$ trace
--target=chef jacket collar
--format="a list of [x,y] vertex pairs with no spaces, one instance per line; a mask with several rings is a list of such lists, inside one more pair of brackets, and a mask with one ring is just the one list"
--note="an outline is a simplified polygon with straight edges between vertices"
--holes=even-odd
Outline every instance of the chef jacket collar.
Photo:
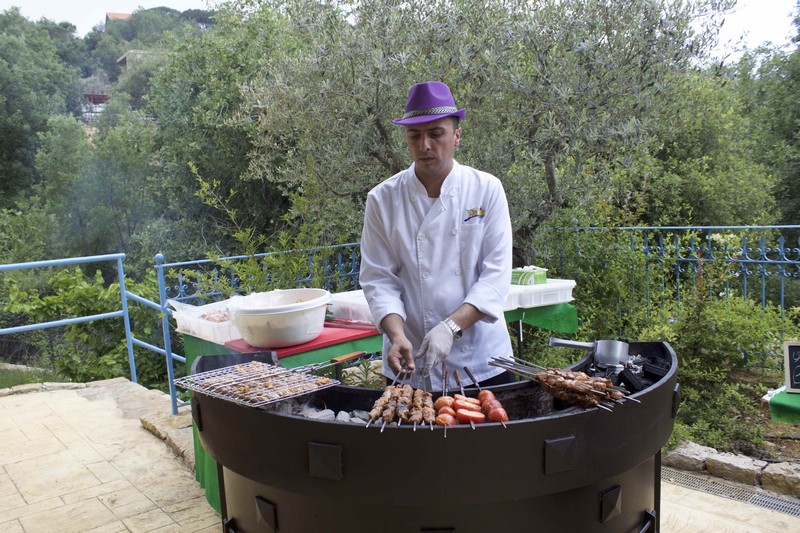
[[[453,160],[453,166],[450,172],[443,182],[440,192],[440,198],[441,198],[449,194],[452,189],[456,188],[458,179],[460,165],[457,161]],[[425,187],[417,177],[415,171],[415,163],[413,163],[409,169],[414,192],[423,196],[427,196],[427,191]]]

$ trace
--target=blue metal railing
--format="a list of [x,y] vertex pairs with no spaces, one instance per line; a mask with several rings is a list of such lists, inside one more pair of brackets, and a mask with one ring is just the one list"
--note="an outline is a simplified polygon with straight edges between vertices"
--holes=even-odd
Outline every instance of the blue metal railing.
[[[783,309],[800,303],[800,273],[800,238],[796,245],[789,245],[784,233],[800,231],[800,226],[704,226],[700,227],[667,226],[663,227],[576,228],[555,230],[572,232],[576,236],[590,237],[596,232],[611,232],[618,244],[622,235],[625,249],[645,257],[643,282],[630,284],[632,293],[642,286],[649,306],[651,271],[660,268],[672,274],[675,284],[675,296],[680,298],[681,284],[694,279],[702,261],[724,262],[729,273],[736,274],[745,299],[752,290],[747,278],[754,277],[761,283],[760,295],[763,307],[769,300]],[[241,282],[232,263],[289,253],[293,251],[168,263],[162,254],[155,255],[159,294],[159,303],[153,302],[126,290],[123,263],[124,253],[46,261],[0,265],[0,272],[35,268],[115,261],[120,288],[121,309],[111,312],[1,329],[0,335],[11,334],[111,318],[122,318],[125,330],[131,380],[137,382],[134,345],[165,356],[173,415],[177,414],[179,405],[174,384],[174,361],[185,363],[186,358],[172,351],[169,318],[173,311],[167,307],[168,298],[196,304],[219,300],[225,295],[219,290],[203,291],[209,287],[196,272],[201,269],[208,279],[226,278],[227,288],[235,288]],[[321,276],[323,287],[344,290],[357,289],[360,260],[360,242],[343,245],[295,251],[308,257],[307,276],[286,282],[301,285]],[[136,339],[131,330],[128,306],[129,300],[160,312],[164,348]],[[563,254],[555,254],[548,258],[546,266],[559,269],[559,276],[581,274],[569,270],[568,258]],[[274,275],[264,267],[263,275],[283,279],[281,271]],[[324,260],[315,262],[315,252],[326,251]],[[574,240],[575,253],[582,254],[580,240]],[[661,278],[661,292],[668,290],[665,278]],[[768,291],[769,280],[777,280],[777,286]],[[789,281],[795,281],[792,292],[786,290]],[[732,290],[732,280],[727,280],[726,291]],[[722,235],[718,232],[737,232]]]
[[[643,290],[648,312],[651,301],[651,282],[656,273],[662,273],[660,291],[666,295],[671,281],[674,296],[680,302],[683,283],[694,284],[701,264],[720,266],[726,274],[724,284],[726,297],[736,288],[746,300],[757,289],[762,308],[771,303],[779,307],[782,316],[787,307],[800,305],[800,283],[795,284],[796,292],[787,292],[787,281],[800,282],[800,238],[792,245],[787,234],[800,234],[800,226],[795,225],[779,226],[717,226],[591,227],[561,228],[555,230],[560,236],[570,232],[575,238],[571,243],[574,247],[571,251],[578,256],[584,256],[582,245],[597,242],[594,234],[601,233],[613,235],[615,243],[644,258],[644,272],[636,272],[643,267],[639,264],[631,264],[631,301],[635,300],[636,290]],[[551,257],[562,275],[570,273],[570,256],[562,250]],[[599,253],[619,253],[609,248]],[[638,282],[633,280],[639,274]]]
[[19,333],[41,329],[56,327],[105,319],[123,317],[131,378],[134,383],[138,381],[133,346],[135,344],[144,346],[152,349],[156,348],[135,338],[132,334],[128,309],[128,299],[134,299],[148,305],[154,304],[131,293],[126,290],[124,270],[122,261],[126,254],[114,254],[22,263],[0,265],[0,272],[49,267],[115,261],[120,289],[121,309],[113,312],[77,317],[15,327],[0,329],[0,335]]

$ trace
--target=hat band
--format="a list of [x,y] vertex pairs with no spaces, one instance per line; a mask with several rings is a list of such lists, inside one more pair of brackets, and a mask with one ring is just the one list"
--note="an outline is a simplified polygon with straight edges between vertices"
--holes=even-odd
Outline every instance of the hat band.
[[427,108],[405,112],[402,119],[425,115],[429,115],[450,114],[455,113],[459,110],[454,106],[441,106],[439,107]]

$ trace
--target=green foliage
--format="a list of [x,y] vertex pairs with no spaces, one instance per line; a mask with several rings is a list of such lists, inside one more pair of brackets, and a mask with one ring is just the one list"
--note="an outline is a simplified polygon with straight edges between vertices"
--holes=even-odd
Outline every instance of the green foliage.
[[17,7],[0,12],[0,207],[12,208],[15,201],[30,193],[30,189],[37,177],[34,167],[34,155],[38,146],[37,134],[45,130],[47,121],[51,115],[64,113],[68,110],[67,95],[70,89],[77,80],[77,72],[62,63],[58,56],[58,50],[46,29],[28,21],[21,16]]
[[[6,282],[8,298],[3,300],[0,312],[24,316],[28,323],[40,323],[74,317],[81,317],[121,310],[119,283],[106,283],[99,271],[91,278],[77,268],[56,269],[50,274],[44,287],[34,292],[26,291],[12,279]],[[52,346],[40,346],[42,353],[48,353],[54,368],[63,376],[73,381],[83,382],[129,375],[127,347],[124,328],[119,317],[75,324],[60,328],[57,337],[48,339]],[[147,351],[135,347],[138,379],[142,384],[154,386],[165,383],[166,368],[160,358]],[[129,308],[132,329],[138,338],[152,343],[160,333],[157,316],[150,310],[132,304]],[[144,284],[126,281],[127,290],[151,300],[158,298],[154,274]]]
[[0,367],[0,389],[9,388],[19,385],[35,383],[56,382],[61,382],[66,381],[53,370],[38,368],[21,369]]
[[707,272],[700,268],[695,289],[685,294],[679,305],[673,302],[651,318],[651,323],[638,331],[638,340],[667,340],[678,355],[678,375],[681,386],[682,404],[678,416],[679,429],[670,441],[674,444],[685,438],[704,445],[732,451],[750,451],[761,442],[759,428],[750,424],[749,419],[759,408],[760,397],[766,392],[766,386],[749,384],[736,378],[742,370],[755,366],[777,369],[782,362],[782,331],[787,338],[797,338],[800,333],[800,324],[797,320],[800,309],[790,310],[785,318],[781,318],[779,310],[769,304],[763,309],[757,304],[738,295],[719,293],[725,277],[718,272]]
[[361,359],[357,364],[343,370],[341,382],[347,385],[366,388],[381,389],[385,386],[385,378],[381,373],[380,360],[376,361],[367,359]]
[[[775,175],[777,183],[775,194],[779,200],[783,216],[782,221],[787,224],[797,224],[800,211],[800,146],[800,137],[797,133],[797,126],[800,121],[800,104],[797,97],[797,88],[800,83],[800,49],[795,48],[791,53],[770,49],[761,49],[745,55],[737,66],[738,86],[748,110],[753,117],[753,130],[750,134],[760,141],[753,151],[753,158]],[[797,8],[796,26],[800,20],[800,7]]]
[[177,33],[167,39],[166,44],[172,51],[152,78],[147,110],[159,124],[157,141],[162,169],[159,181],[150,185],[157,196],[168,200],[159,205],[160,214],[167,219],[193,219],[199,227],[192,240],[209,240],[221,254],[233,246],[224,230],[237,231],[228,225],[229,219],[205,204],[195,194],[197,189],[196,174],[215,184],[222,191],[237,191],[228,201],[242,224],[268,236],[283,226],[281,218],[289,205],[282,193],[264,180],[247,178],[254,128],[249,109],[244,106],[244,91],[250,79],[274,56],[283,53],[279,17],[267,9],[253,10],[244,22],[222,7],[215,18],[216,24],[199,34],[187,31]]
[[[220,185],[217,181],[206,182],[198,175],[199,188],[197,195],[207,204],[223,215],[234,229],[233,236],[241,251],[239,259],[222,259],[218,256],[212,256],[215,265],[212,270],[189,272],[196,282],[201,293],[219,293],[225,296],[290,288],[299,285],[309,287],[329,287],[332,291],[353,289],[326,267],[327,263],[334,258],[334,248],[316,246],[316,237],[321,234],[320,219],[309,216],[296,232],[281,231],[269,241],[253,229],[240,223],[237,217],[237,210],[230,205],[231,195],[225,196],[219,189]],[[263,250],[264,246],[269,248],[267,254]],[[219,275],[221,271],[229,275]]]

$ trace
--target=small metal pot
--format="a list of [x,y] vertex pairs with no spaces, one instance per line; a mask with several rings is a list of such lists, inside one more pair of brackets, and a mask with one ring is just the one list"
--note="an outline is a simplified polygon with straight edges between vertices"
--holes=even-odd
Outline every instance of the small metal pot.
[[613,365],[626,365],[628,361],[628,352],[629,346],[627,342],[616,340],[600,340],[593,342],[582,342],[565,340],[551,337],[549,343],[549,347],[560,347],[582,349],[589,350],[593,352],[594,363],[599,367],[604,368]]

